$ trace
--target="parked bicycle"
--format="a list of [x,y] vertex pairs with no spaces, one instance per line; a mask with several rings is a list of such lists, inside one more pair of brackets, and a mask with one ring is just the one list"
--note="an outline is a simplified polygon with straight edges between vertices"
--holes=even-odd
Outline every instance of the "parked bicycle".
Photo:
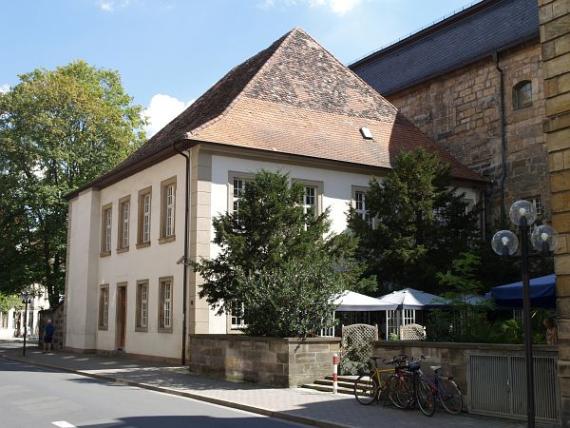
[[374,362],[374,368],[368,373],[361,374],[354,383],[354,393],[357,400],[364,406],[380,400],[383,395],[387,395],[390,402],[397,408],[408,408],[417,406],[425,416],[432,416],[436,410],[434,390],[428,380],[422,373],[420,361],[410,360],[404,355],[400,355],[388,361],[383,360],[384,364],[394,365],[394,368],[378,368],[378,357],[371,358]]
[[380,400],[385,392],[391,391],[387,398],[397,407],[401,407],[397,397],[392,394],[393,388],[391,387],[402,374],[407,358],[404,354],[390,359],[389,361],[383,359],[383,363],[389,365],[395,365],[391,368],[382,368],[378,367],[378,363],[379,357],[371,357],[374,366],[369,372],[363,373],[355,380],[354,387],[354,393],[355,397],[360,404],[369,405]]
[[446,377],[440,374],[441,366],[429,366],[434,371],[434,375],[432,379],[429,379],[429,383],[433,394],[437,399],[445,411],[454,415],[459,414],[463,408],[463,398],[461,390],[451,376]]

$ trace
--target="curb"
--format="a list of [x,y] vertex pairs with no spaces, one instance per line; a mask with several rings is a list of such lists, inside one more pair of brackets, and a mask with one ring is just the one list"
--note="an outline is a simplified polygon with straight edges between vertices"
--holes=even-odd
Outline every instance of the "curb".
[[68,368],[56,365],[33,361],[21,358],[0,354],[0,358],[7,360],[28,364],[53,370],[57,370],[106,381],[118,382],[126,385],[163,393],[192,399],[252,413],[270,417],[277,419],[323,428],[352,428],[348,425],[324,421],[301,416],[293,415],[278,411],[274,411],[262,408],[193,393],[132,381],[115,376],[90,373],[80,370]]

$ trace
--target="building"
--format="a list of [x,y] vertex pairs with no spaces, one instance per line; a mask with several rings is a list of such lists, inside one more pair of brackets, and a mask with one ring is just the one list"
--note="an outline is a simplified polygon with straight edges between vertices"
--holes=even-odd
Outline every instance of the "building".
[[570,0],[545,0],[540,2],[541,45],[542,44],[544,88],[546,100],[546,118],[544,128],[550,163],[549,161],[552,219],[552,224],[558,233],[558,246],[555,256],[555,269],[557,277],[557,303],[559,334],[558,352],[559,356],[558,369],[560,388],[563,427],[570,427]]
[[[27,335],[33,337],[38,337],[40,333],[39,328],[39,311],[49,309],[49,302],[46,288],[36,284],[30,287],[30,291],[32,296],[31,302],[28,306],[27,323]],[[20,309],[12,308],[4,312],[0,311],[0,339],[10,339],[16,337],[23,337],[24,331],[24,308]]]
[[200,282],[198,275],[184,268],[185,237],[188,241],[188,256],[193,260],[215,256],[218,250],[213,244],[212,217],[235,207],[246,180],[261,169],[286,171],[292,179],[305,184],[305,206],[318,211],[330,208],[333,232],[342,232],[346,227],[346,208],[357,199],[364,215],[366,209],[363,194],[371,176],[384,176],[399,151],[421,147],[437,153],[450,164],[455,182],[469,199],[477,201],[486,182],[481,176],[461,164],[428,138],[399,113],[395,107],[343,65],[302,30],[294,29],[267,48],[233,69],[195,102],[116,168],[69,195],[68,268],[66,282],[66,347],[78,350],[112,351],[119,349],[129,353],[174,359],[182,357],[187,334],[239,332],[240,320],[230,315],[217,316],[198,295]]
[[534,201],[544,221],[551,218],[551,202],[548,171],[548,158],[543,131],[543,121],[545,114],[545,100],[538,18],[538,4],[536,0],[484,0],[374,53],[350,65],[351,69],[382,94],[422,131],[467,166],[489,178],[491,185],[486,196],[487,220],[490,225],[515,199],[526,199]]

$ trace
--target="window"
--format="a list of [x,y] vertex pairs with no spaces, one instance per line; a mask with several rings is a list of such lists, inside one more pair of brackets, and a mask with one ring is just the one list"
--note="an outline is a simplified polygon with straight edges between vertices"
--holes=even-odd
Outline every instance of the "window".
[[303,206],[303,210],[305,214],[311,213],[316,216],[317,214],[317,190],[316,186],[305,185],[304,187]]
[[239,204],[245,190],[246,183],[252,181],[255,175],[250,173],[234,172],[230,172],[228,179],[228,211],[235,212],[239,211]]
[[137,290],[136,301],[137,305],[136,310],[136,331],[147,331],[148,327],[148,280],[142,280],[137,282]]
[[358,216],[364,220],[372,227],[373,225],[373,220],[369,212],[366,202],[366,197],[367,189],[353,186],[353,206]]
[[534,206],[537,217],[538,218],[543,218],[544,214],[544,207],[540,195],[536,195],[529,198],[529,202],[531,202]]
[[137,248],[138,248],[150,245],[151,209],[152,188],[149,187],[140,191],[139,190],[138,213],[138,237]]
[[526,80],[518,83],[513,87],[512,97],[513,105],[513,110],[521,109],[532,105],[532,84],[530,80]]
[[237,212],[239,208],[239,204],[240,200],[245,188],[245,179],[242,177],[235,177],[233,180],[233,199],[232,208],[233,212]]
[[244,311],[244,306],[242,302],[233,302],[231,310],[231,330],[239,330],[245,328]]
[[2,312],[1,325],[1,326],[3,329],[7,329],[8,327],[8,313],[6,312]]
[[159,281],[159,331],[168,332],[172,332],[172,278],[161,278]]
[[102,285],[100,288],[99,302],[99,306],[98,323],[99,330],[107,330],[108,328],[109,301],[109,289],[108,285]]
[[129,249],[129,229],[130,207],[130,196],[122,198],[119,202],[119,215],[117,249],[121,251],[125,251]]
[[176,186],[176,177],[175,177],[163,182],[161,188],[162,188],[161,203],[161,242],[168,242],[174,239],[175,235],[175,220]]
[[104,206],[102,212],[102,222],[101,255],[103,256],[111,254],[111,241],[112,219],[112,204],[107,204],[109,205]]

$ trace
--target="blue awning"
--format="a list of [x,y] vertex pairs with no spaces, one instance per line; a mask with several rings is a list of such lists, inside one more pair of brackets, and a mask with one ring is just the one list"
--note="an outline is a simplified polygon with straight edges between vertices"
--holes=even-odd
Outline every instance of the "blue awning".
[[[555,274],[545,276],[536,278],[530,280],[530,288],[531,306],[549,308],[555,307],[556,303],[556,287],[555,289],[556,278]],[[523,288],[522,281],[499,286],[491,288],[491,294],[498,306],[513,307],[522,307],[523,293]]]

